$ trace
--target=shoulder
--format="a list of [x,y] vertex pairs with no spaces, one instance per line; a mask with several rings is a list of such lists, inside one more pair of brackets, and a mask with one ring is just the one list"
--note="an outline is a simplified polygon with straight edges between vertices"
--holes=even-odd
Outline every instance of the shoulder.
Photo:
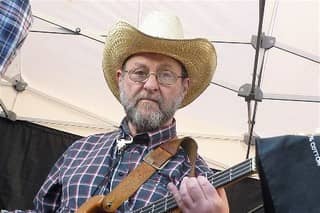
[[119,134],[119,131],[117,130],[115,131],[114,131],[106,133],[95,134],[91,135],[81,138],[73,143],[67,150],[66,153],[68,153],[74,151],[89,151],[94,149],[98,149],[102,147],[111,146]]

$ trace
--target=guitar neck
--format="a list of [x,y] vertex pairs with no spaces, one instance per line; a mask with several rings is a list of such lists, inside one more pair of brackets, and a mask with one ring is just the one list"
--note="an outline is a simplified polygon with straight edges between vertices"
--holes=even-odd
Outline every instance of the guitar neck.
[[[217,188],[236,182],[256,172],[255,160],[251,158],[236,165],[228,169],[221,172],[218,172],[212,175],[207,177],[207,178],[212,185]],[[133,211],[133,213],[152,213],[150,212],[164,213],[172,209],[177,208],[177,205],[173,196],[171,195],[169,196],[161,199],[147,206]]]
[[217,188],[231,184],[236,182],[256,172],[256,168],[255,159],[251,158],[240,163],[221,172],[215,173],[215,174],[208,177],[209,182],[215,187]]

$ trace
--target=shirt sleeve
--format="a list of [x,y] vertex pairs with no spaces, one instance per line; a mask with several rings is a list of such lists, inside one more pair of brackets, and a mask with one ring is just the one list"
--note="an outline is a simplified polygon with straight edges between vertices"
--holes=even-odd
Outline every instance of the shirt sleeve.
[[60,208],[61,202],[62,185],[60,179],[61,168],[64,161],[64,156],[66,155],[62,155],[57,161],[55,164],[52,168],[47,178],[34,199],[34,205],[36,210],[40,212],[55,212]]
[[32,22],[32,14],[30,5],[29,0],[19,0],[13,1],[9,0],[0,1],[0,74],[4,73],[16,54],[16,51],[19,49],[27,35]]

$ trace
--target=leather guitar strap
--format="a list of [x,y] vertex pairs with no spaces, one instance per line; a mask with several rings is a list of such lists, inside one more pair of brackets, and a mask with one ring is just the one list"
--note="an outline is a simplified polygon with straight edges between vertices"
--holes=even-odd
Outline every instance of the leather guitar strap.
[[192,168],[190,172],[190,176],[195,176],[195,162],[197,155],[197,144],[193,139],[189,137],[179,139],[174,139],[162,144],[158,147],[156,149],[152,150],[144,157],[142,162],[134,170],[130,172],[128,176],[119,183],[109,194],[105,195],[98,195],[91,198],[80,207],[77,211],[77,213],[102,212],[115,212],[119,206],[133,194],[155,171],[159,170],[165,166],[168,162],[170,158],[176,154],[180,146],[181,145],[187,153],[191,164]]

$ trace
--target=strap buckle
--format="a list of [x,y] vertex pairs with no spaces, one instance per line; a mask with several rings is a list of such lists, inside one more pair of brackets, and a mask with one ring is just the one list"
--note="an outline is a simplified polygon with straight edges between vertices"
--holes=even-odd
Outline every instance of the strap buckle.
[[155,150],[151,150],[151,151],[147,153],[143,159],[144,163],[145,162],[157,170],[160,170],[166,166],[170,159],[166,159],[164,162],[160,162],[162,161],[160,160],[157,161],[154,157],[156,156],[152,156],[152,154],[154,151]]

